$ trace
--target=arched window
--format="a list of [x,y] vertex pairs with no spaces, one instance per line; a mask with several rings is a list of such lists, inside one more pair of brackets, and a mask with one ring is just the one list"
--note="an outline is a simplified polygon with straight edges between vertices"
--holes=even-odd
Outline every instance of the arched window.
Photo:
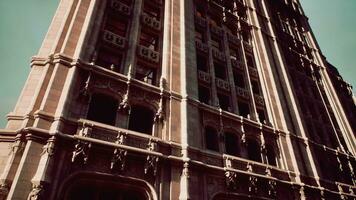
[[205,130],[205,139],[206,147],[207,149],[219,152],[219,148],[218,135],[216,130],[215,129],[210,127],[206,127]]
[[154,121],[154,112],[151,110],[143,106],[133,106],[131,109],[129,119],[129,130],[131,130],[147,134],[152,134],[152,130]]
[[247,144],[248,150],[248,157],[249,159],[257,162],[261,162],[261,155],[260,146],[258,142],[252,139],[249,139],[248,142],[248,146]]
[[235,133],[231,133],[227,132],[229,133],[225,133],[225,147],[226,153],[232,155],[237,156],[239,155],[239,151],[238,138]]
[[277,166],[277,165],[276,158],[277,160],[276,155],[274,149],[272,145],[266,145],[266,151],[267,161],[269,165]]
[[91,98],[91,100],[88,111],[87,118],[87,119],[99,122],[110,125],[115,125],[116,115],[117,110],[118,106],[118,101],[115,99],[107,95],[101,94],[93,94]]

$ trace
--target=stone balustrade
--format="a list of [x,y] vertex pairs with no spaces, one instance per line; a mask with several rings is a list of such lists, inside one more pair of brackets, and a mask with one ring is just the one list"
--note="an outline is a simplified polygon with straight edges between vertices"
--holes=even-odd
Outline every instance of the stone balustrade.
[[199,70],[198,71],[198,76],[199,80],[209,84],[210,82],[211,84],[211,77],[209,73]]
[[131,8],[128,6],[117,0],[112,0],[111,3],[111,8],[116,11],[119,12],[119,13],[127,16],[131,14]]
[[229,82],[219,78],[215,78],[217,88],[227,91],[230,91],[230,86]]
[[214,48],[212,48],[212,53],[213,57],[217,59],[218,60],[225,62],[226,58],[224,52],[221,51],[221,50]]
[[208,51],[209,49],[207,44],[202,43],[202,42],[197,40],[195,43],[196,43],[196,49],[204,53],[208,53]]
[[140,45],[138,45],[137,52],[139,57],[146,59],[146,60],[154,63],[158,63],[159,61],[160,54],[156,51],[150,49],[144,46]]
[[141,19],[142,19],[142,23],[147,26],[155,30],[160,31],[161,29],[161,22],[158,20],[152,17],[145,13],[143,13]]
[[236,91],[238,96],[244,98],[244,99],[248,99],[250,98],[249,91],[246,89],[240,87],[236,87]]

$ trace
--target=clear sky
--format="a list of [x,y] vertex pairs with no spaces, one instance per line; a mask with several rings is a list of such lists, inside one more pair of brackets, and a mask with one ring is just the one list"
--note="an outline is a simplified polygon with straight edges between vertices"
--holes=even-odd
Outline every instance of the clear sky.
[[[59,0],[0,0],[0,95],[0,128],[4,127],[6,123],[5,115],[9,113],[14,107],[28,74],[30,69],[29,65],[30,57],[36,54],[46,33]],[[356,0],[301,0],[303,6],[307,16],[309,17],[314,32],[324,54],[332,64],[336,66],[344,78],[346,80],[356,87]]]

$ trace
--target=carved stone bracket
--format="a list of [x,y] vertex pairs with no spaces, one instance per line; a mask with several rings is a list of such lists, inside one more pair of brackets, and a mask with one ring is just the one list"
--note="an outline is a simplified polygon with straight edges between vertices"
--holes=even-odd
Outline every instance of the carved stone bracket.
[[91,147],[91,143],[90,142],[78,141],[72,154],[72,160],[71,158],[72,164],[80,158],[84,165],[87,163],[89,155],[89,151]]
[[[118,148],[117,147],[114,151],[113,156],[111,160],[110,169],[113,170],[117,169],[121,171],[123,171],[125,167],[126,162],[127,150],[122,149]],[[117,137],[116,144],[124,144],[126,137],[122,132],[119,132]]]
[[271,197],[276,197],[277,192],[276,190],[277,182],[274,180],[269,180],[268,183],[268,195]]
[[3,181],[0,185],[0,200],[5,200],[8,194],[10,188],[8,184],[4,182]]
[[[91,70],[88,75],[87,79],[83,88],[81,89],[80,94],[82,94],[84,96],[88,96],[91,82],[92,78],[92,75]],[[96,53],[94,56],[96,57]]]
[[227,188],[231,190],[236,190],[238,187],[238,182],[237,173],[232,171],[227,171],[225,172],[226,184]]
[[[159,156],[149,155],[146,158],[145,167],[144,165],[144,170],[145,174],[153,173],[154,176],[156,176],[157,172],[157,168],[159,160]],[[148,144],[147,146],[147,150],[152,152],[157,150],[157,143],[151,139],[150,139]]]
[[33,183],[32,188],[31,192],[30,192],[28,197],[27,200],[37,200],[41,199],[41,195],[42,196],[44,191],[44,187],[43,184],[34,184]]
[[257,177],[253,176],[249,176],[248,191],[251,193],[257,193],[258,189],[257,185],[258,179]]

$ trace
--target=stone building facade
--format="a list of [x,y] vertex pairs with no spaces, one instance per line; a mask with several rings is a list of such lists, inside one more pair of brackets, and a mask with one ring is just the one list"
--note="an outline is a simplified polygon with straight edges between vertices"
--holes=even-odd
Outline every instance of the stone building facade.
[[335,71],[322,55],[298,0],[61,0],[48,32],[37,55],[32,58],[30,74],[13,112],[9,114],[6,128],[0,131],[0,199],[63,199],[176,200],[279,199],[283,200],[306,199],[356,199],[356,179],[355,104],[350,93],[344,93],[339,88],[344,87]]

